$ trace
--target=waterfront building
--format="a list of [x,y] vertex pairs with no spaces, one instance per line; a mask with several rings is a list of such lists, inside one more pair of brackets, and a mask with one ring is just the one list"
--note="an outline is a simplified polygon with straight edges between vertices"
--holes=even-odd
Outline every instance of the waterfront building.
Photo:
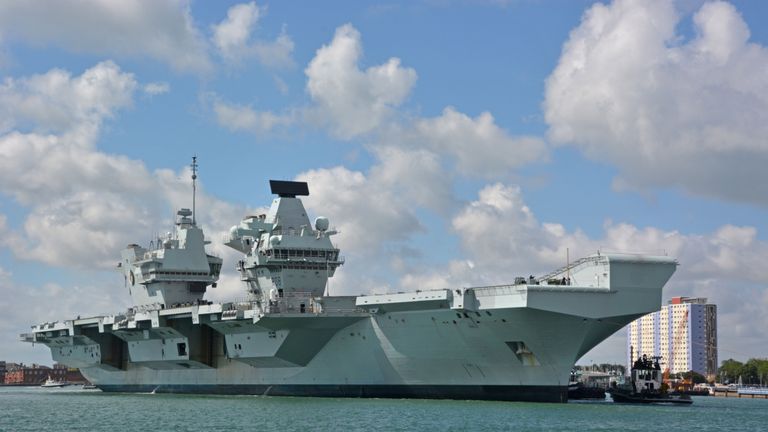
[[5,375],[4,382],[5,385],[34,385],[39,384],[45,380],[52,368],[35,364],[28,366],[21,364],[8,369]]
[[637,356],[661,356],[660,365],[664,371],[668,366],[671,374],[694,371],[712,379],[716,376],[718,364],[717,353],[717,305],[707,303],[707,298],[674,297],[658,311],[634,320],[627,328],[627,364],[629,369]]
[[22,364],[8,364],[1,384],[8,385],[39,385],[49,377],[55,380],[73,383],[81,383],[86,381],[80,373],[78,369],[68,368],[67,366],[57,363],[51,368],[46,366],[34,364],[30,366],[26,366]]

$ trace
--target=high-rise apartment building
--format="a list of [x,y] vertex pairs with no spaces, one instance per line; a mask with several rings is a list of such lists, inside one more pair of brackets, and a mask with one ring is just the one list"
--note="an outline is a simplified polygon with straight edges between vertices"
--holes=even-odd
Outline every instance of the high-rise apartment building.
[[715,377],[718,365],[717,352],[717,305],[707,303],[707,298],[674,297],[660,311],[643,316],[629,324],[627,338],[627,363],[629,368],[638,356],[661,356],[660,364],[663,370],[669,365],[671,373],[695,371],[711,379]]

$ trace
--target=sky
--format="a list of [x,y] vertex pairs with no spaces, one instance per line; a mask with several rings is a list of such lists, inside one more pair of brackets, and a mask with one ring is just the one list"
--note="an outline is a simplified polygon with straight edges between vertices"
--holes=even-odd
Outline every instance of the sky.
[[[703,296],[718,305],[719,359],[766,357],[768,312],[768,188],[768,3],[755,1],[639,0],[420,0],[396,2],[312,1],[248,2],[63,0],[51,3],[7,0],[0,5],[0,359],[51,364],[48,348],[20,343],[17,337],[36,323],[123,311],[131,304],[121,276],[114,269],[120,250],[130,243],[147,244],[154,235],[171,230],[175,209],[191,206],[190,159],[197,154],[199,165],[197,219],[212,243],[208,249],[226,260],[220,284],[205,295],[216,302],[245,296],[233,265],[239,258],[220,241],[229,228],[270,202],[268,179],[308,181],[311,195],[303,200],[311,216],[326,216],[340,232],[334,239],[347,261],[330,283],[331,294],[344,295],[509,283],[516,276],[545,273],[576,257],[603,251],[667,254],[681,263],[663,296]],[[626,333],[618,332],[580,359],[578,363],[624,362]]]

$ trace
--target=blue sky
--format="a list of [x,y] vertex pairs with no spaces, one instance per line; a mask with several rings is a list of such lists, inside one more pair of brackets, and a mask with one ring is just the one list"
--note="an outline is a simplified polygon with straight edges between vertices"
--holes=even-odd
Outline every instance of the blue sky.
[[[0,359],[49,363],[48,350],[14,342],[33,323],[91,313],[117,312],[129,304],[119,275],[109,269],[122,247],[168,229],[173,209],[190,203],[187,164],[194,153],[200,158],[200,219],[215,251],[232,264],[237,256],[216,240],[243,216],[270,202],[267,179],[302,179],[310,182],[309,212],[328,216],[342,233],[336,238],[348,261],[332,283],[337,293],[362,293],[501,283],[563,264],[567,247],[573,256],[604,250],[665,253],[678,257],[681,266],[664,295],[704,295],[719,305],[720,359],[765,356],[768,297],[762,266],[768,258],[767,214],[768,114],[768,12],[763,2],[643,1],[520,1],[297,2],[105,1],[75,0],[44,4],[7,0],[0,12],[0,226]],[[620,332],[581,360],[621,362],[624,357],[624,332]],[[209,297],[216,300],[242,296],[235,271],[226,265],[222,283]]]

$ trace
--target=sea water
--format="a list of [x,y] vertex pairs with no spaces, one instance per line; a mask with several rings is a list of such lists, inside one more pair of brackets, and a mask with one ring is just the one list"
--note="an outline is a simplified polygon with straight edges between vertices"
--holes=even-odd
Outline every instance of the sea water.
[[70,387],[58,389],[0,387],[0,431],[106,431],[117,432],[140,431],[332,431],[336,432],[381,430],[386,431],[620,431],[768,431],[768,400],[704,397],[694,397],[694,404],[690,406],[617,405],[608,401],[590,402],[572,402],[565,404],[436,400],[311,398],[244,396],[215,396],[152,394],[116,394]]

